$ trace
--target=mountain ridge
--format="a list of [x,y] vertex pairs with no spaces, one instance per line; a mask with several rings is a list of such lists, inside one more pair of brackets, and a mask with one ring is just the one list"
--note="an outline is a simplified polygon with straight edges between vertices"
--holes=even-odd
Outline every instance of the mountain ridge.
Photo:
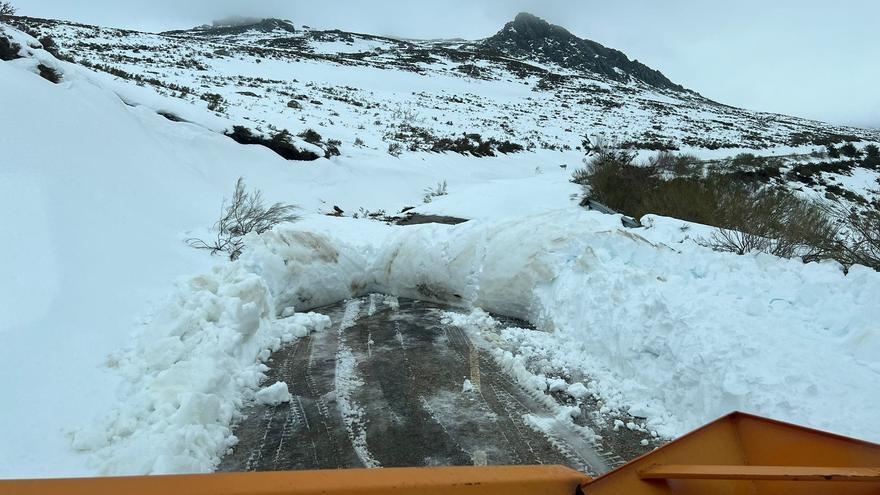
[[626,54],[591,40],[578,37],[561,26],[554,25],[530,13],[522,12],[517,15],[513,21],[509,22],[496,34],[482,41],[483,45],[514,56],[534,56],[566,68],[591,71],[622,82],[627,82],[631,77],[653,86],[676,91],[685,91],[684,87],[671,81],[659,71],[634,60],[630,60]]
[[[293,135],[323,126],[330,137],[362,142],[375,149],[398,146],[405,151],[433,151],[457,142],[462,134],[483,136],[497,143],[511,142],[526,150],[545,149],[565,151],[578,150],[585,135],[598,135],[631,149],[659,151],[692,150],[755,150],[799,148],[803,152],[829,143],[880,141],[879,130],[836,125],[784,115],[742,109],[712,101],[691,90],[681,90],[673,83],[643,81],[632,64],[629,72],[613,65],[616,56],[621,64],[629,60],[620,52],[577,37],[560,27],[521,15],[502,30],[507,40],[519,35],[529,51],[502,51],[489,45],[498,35],[482,40],[408,40],[336,30],[296,29],[290,21],[274,18],[237,26],[209,26],[155,34],[48,19],[17,17],[3,19],[39,38],[52,37],[58,44],[52,49],[77,64],[137,83],[190,105],[204,107],[236,125],[245,125],[259,134],[270,135],[278,129],[289,129]],[[593,70],[543,58],[548,51],[527,41],[568,38],[571,50],[579,49],[606,50],[605,69]]]

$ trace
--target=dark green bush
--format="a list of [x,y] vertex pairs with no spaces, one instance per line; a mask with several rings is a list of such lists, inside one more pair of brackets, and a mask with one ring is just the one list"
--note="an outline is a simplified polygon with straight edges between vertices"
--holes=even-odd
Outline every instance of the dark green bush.
[[0,2],[0,18],[8,16],[12,16],[16,15],[17,10],[15,6],[13,6],[11,2],[7,1],[2,1],[4,2]]
[[833,145],[835,144],[830,143],[826,145],[826,152],[829,158],[840,158],[840,150]]
[[39,64],[37,68],[41,77],[55,84],[59,83],[61,80],[61,75],[55,70],[43,64]]
[[307,129],[299,134],[298,137],[302,138],[305,141],[311,144],[319,145],[322,140],[322,136],[317,132],[312,129]]
[[201,96],[201,99],[207,102],[207,108],[212,111],[219,112],[223,112],[225,109],[225,105],[224,107],[225,100],[222,95],[214,93],[206,93]]
[[8,61],[13,60],[20,58],[19,51],[21,47],[4,36],[0,36],[0,60],[4,61]]
[[861,157],[861,152],[851,143],[847,143],[840,147],[840,153],[845,157],[853,159],[857,159]]
[[524,149],[522,145],[508,141],[504,141],[499,143],[497,147],[497,151],[504,154],[515,153],[522,151]]
[[231,132],[225,134],[240,144],[253,144],[265,146],[284,158],[288,160],[305,161],[317,160],[319,156],[313,152],[300,150],[293,145],[290,141],[291,133],[286,130],[282,130],[276,133],[269,139],[254,135],[249,129],[243,126],[234,126]]
[[45,50],[57,58],[61,58],[59,52],[59,48],[57,44],[53,38],[49,36],[44,36],[39,39],[39,41],[43,48]]
[[865,167],[874,168],[880,167],[880,149],[877,145],[869,144],[863,148],[864,156],[862,163]]

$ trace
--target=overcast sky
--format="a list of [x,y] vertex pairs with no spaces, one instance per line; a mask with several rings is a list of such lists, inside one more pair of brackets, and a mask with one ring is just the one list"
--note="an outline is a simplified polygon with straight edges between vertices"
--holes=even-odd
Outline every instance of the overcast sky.
[[739,0],[735,1],[675,0],[433,0],[310,0],[12,0],[22,15],[69,19],[88,23],[153,31],[189,27],[230,15],[286,17],[298,25],[416,38],[459,37],[476,40],[493,34],[519,11],[529,11],[578,35],[620,50],[665,74],[670,79],[715,100],[736,106],[801,116],[845,124],[880,127],[880,13],[880,0]]

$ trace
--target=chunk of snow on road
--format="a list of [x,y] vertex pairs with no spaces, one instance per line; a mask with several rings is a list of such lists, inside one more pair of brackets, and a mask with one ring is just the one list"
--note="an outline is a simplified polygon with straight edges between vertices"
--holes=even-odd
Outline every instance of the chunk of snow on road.
[[582,399],[589,395],[589,391],[583,383],[578,382],[567,386],[566,393],[572,397],[576,399]]
[[291,395],[288,389],[288,385],[283,382],[277,382],[270,386],[260,389],[255,395],[255,400],[258,404],[274,406],[291,401]]
[[462,386],[462,392],[465,393],[469,393],[474,391],[474,386],[470,379],[465,378],[463,383]]
[[469,328],[482,331],[492,330],[498,327],[498,322],[489,314],[479,308],[474,308],[470,313],[461,313],[449,311],[443,312],[441,316],[441,323],[464,328]]
[[567,382],[561,378],[548,378],[547,382],[548,390],[551,392],[558,392],[566,390],[568,386]]
[[279,333],[282,343],[288,343],[308,335],[313,332],[317,332],[324,331],[330,324],[330,320],[322,315],[315,313],[291,313],[281,319],[275,320],[272,325],[276,328],[272,331]]

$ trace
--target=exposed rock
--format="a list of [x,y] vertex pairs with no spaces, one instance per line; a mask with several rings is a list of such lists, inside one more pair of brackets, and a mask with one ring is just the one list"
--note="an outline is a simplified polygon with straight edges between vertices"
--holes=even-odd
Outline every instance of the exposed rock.
[[644,65],[636,60],[632,61],[623,53],[590,40],[579,38],[560,26],[553,25],[542,19],[527,13],[520,13],[498,33],[482,42],[484,46],[514,57],[542,60],[554,63],[566,68],[594,72],[614,80],[625,82],[636,79],[652,86],[677,91],[685,91],[683,87],[672,82],[660,72]]

